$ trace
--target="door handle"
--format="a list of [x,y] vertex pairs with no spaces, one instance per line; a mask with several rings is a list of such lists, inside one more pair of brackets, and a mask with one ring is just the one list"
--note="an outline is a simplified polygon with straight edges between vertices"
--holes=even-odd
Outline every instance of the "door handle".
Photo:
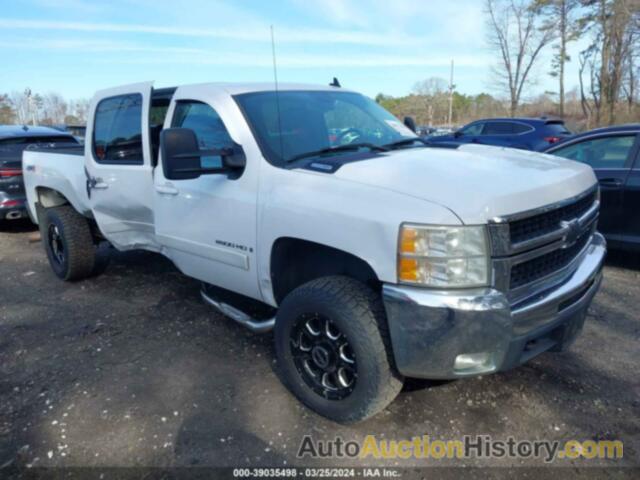
[[91,188],[94,189],[108,189],[109,187],[109,185],[99,179],[96,179],[96,182],[92,184]]
[[171,185],[158,185],[154,188],[158,193],[166,195],[176,195],[179,193],[178,189]]
[[615,178],[604,178],[599,180],[599,184],[606,187],[613,187],[618,188],[623,186],[623,181],[619,179]]

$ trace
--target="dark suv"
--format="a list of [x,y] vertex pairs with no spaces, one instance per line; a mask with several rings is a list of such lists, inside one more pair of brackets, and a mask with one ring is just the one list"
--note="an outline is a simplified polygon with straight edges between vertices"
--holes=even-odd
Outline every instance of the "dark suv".
[[566,128],[562,120],[542,118],[499,118],[478,120],[470,123],[449,135],[429,137],[429,142],[447,142],[474,143],[540,151],[561,140],[572,135],[570,131]]
[[17,219],[27,217],[24,188],[22,176],[22,152],[31,145],[42,146],[59,146],[64,144],[77,145],[78,141],[71,135],[52,128],[44,127],[10,126],[0,126],[0,221]]

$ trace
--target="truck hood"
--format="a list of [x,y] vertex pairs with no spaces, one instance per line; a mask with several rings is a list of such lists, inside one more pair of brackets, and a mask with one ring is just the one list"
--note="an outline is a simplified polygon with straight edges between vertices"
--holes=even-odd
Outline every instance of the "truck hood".
[[340,179],[366,184],[423,199],[450,209],[466,224],[483,224],[495,217],[517,213],[548,205],[582,193],[597,182],[591,167],[579,163],[540,153],[497,147],[468,144],[455,149],[441,148],[414,148],[396,151],[367,160],[348,163],[339,168],[334,175]]

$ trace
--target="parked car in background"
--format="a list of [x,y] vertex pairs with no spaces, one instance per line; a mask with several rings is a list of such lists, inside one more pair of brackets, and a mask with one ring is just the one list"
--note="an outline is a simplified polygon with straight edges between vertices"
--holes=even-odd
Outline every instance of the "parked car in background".
[[42,127],[15,126],[0,126],[0,221],[19,219],[27,216],[27,212],[22,170],[22,152],[31,145],[44,146],[54,146],[64,144],[78,145],[78,141],[68,133],[64,133],[52,128]]
[[633,124],[598,129],[580,134],[548,148],[545,152],[590,165],[594,170],[600,184],[601,205],[599,229],[605,236],[612,248],[640,250],[640,124]]
[[429,140],[436,142],[445,141],[449,142],[453,141],[461,143],[476,143],[539,151],[572,135],[560,119],[542,118],[501,118],[477,120],[448,135],[430,137]]
[[422,137],[426,137],[433,134],[437,131],[436,127],[421,125],[416,127],[416,134]]
[[430,137],[446,135],[450,134],[454,131],[450,128],[445,127],[419,126],[416,131],[417,134],[422,137]]
[[83,144],[86,130],[86,125],[70,124],[63,124],[61,125],[54,125],[53,128],[63,132],[69,133],[75,137],[78,141]]

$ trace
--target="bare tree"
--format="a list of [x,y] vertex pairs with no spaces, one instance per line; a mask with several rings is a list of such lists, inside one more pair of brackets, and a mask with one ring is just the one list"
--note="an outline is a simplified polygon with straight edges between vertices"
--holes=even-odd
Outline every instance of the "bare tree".
[[24,92],[13,91],[9,96],[12,105],[13,105],[16,116],[17,123],[26,125],[31,122],[32,118],[31,113],[31,106],[27,97]]
[[69,111],[71,116],[75,117],[77,123],[84,124],[86,123],[89,107],[89,100],[85,99],[77,99],[69,102]]
[[424,111],[427,115],[418,114],[417,118],[424,119],[426,124],[431,125],[435,122],[440,124],[442,116],[445,114],[446,106],[446,96],[447,82],[443,78],[437,77],[432,77],[418,82],[413,86],[413,92],[418,100],[416,103],[421,102],[424,107]]
[[68,109],[68,105],[65,99],[61,95],[51,92],[42,97],[42,122],[49,125],[64,124]]
[[[592,110],[590,102],[585,89],[584,75],[586,70],[590,75],[593,70],[592,67],[592,54],[588,49],[580,53],[579,60],[579,78],[580,98],[580,102],[583,114],[586,118],[588,128],[591,124]],[[589,77],[590,82],[589,85],[591,85],[591,76]]]
[[567,45],[578,38],[580,34],[579,24],[576,17],[577,10],[580,5],[580,0],[536,0],[537,4],[535,8],[538,8],[547,17],[543,28],[555,30],[558,41],[554,48],[556,52],[552,60],[552,70],[549,75],[558,78],[558,113],[560,117],[564,117],[565,91],[565,64],[571,60],[567,52]]
[[0,94],[0,124],[12,124],[15,120],[16,115],[11,102],[9,98],[6,94]]
[[531,82],[530,74],[533,66],[538,59],[542,49],[554,39],[555,30],[550,28],[544,28],[540,9],[536,2],[525,0],[486,0],[485,6],[488,18],[489,34],[489,45],[499,53],[499,62],[494,71],[498,79],[499,85],[508,92],[510,99],[510,115],[515,117],[524,87]]
[[582,21],[588,30],[592,32],[594,40],[588,50],[591,57],[591,83],[590,87],[594,101],[597,124],[613,124],[616,120],[616,107],[621,95],[625,74],[625,67],[629,64],[628,59],[633,56],[638,47],[638,40],[637,33],[640,20],[640,0],[582,0],[583,6],[587,12]]

